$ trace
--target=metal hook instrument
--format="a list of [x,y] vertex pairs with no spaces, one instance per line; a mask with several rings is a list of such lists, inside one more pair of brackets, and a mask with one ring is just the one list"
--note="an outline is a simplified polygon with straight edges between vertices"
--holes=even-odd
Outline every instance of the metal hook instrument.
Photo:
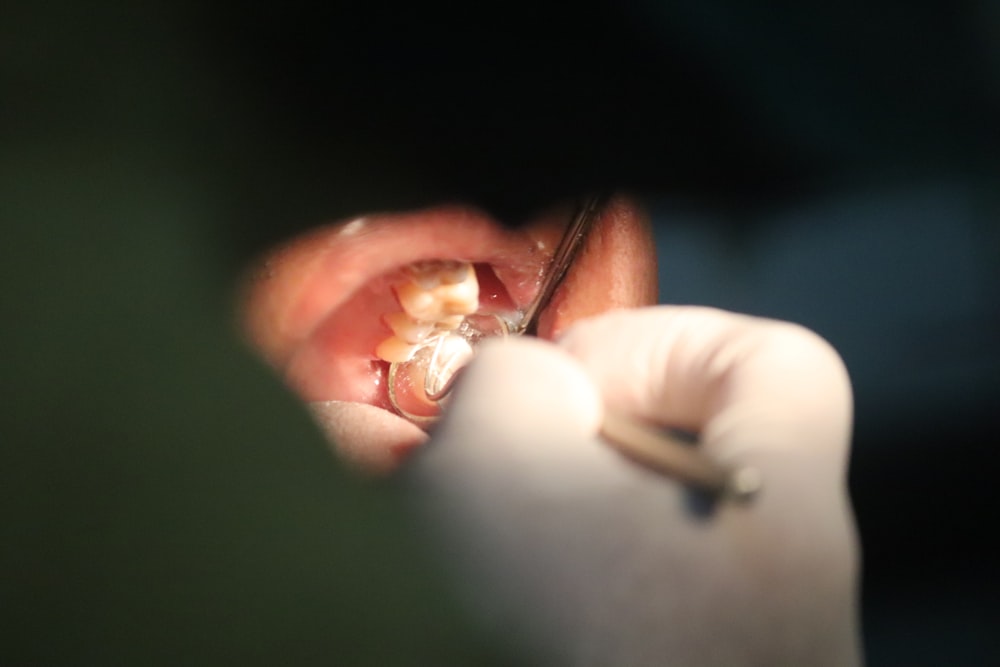
[[[762,481],[757,469],[745,466],[730,467],[711,459],[695,446],[682,442],[663,429],[639,422],[630,416],[608,411],[603,418],[600,435],[610,445],[632,460],[717,498],[745,502],[753,498],[760,490]],[[519,322],[511,326],[509,334],[536,336],[540,316],[561,285],[594,224],[598,221],[611,197],[603,194],[585,199],[576,210],[551,260],[538,292],[525,310]],[[433,401],[443,398],[451,391],[460,369],[429,396]]]

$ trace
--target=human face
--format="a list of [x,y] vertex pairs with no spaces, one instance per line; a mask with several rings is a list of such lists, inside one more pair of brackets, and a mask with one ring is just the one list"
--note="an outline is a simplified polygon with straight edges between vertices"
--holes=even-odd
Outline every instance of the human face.
[[[479,283],[479,313],[511,313],[523,308],[538,292],[540,281],[574,209],[564,203],[542,212],[516,227],[507,227],[475,208],[455,204],[410,212],[373,214],[321,226],[269,252],[248,278],[242,302],[243,322],[250,342],[310,406],[341,455],[370,471],[391,471],[409,450],[428,439],[424,430],[393,412],[387,388],[388,363],[375,354],[379,343],[391,335],[383,316],[400,311],[396,293],[404,268],[425,260],[461,260],[472,263]],[[615,196],[600,213],[564,281],[542,313],[537,334],[552,341],[575,320],[616,308],[630,308],[656,303],[655,252],[648,220],[634,200]]]

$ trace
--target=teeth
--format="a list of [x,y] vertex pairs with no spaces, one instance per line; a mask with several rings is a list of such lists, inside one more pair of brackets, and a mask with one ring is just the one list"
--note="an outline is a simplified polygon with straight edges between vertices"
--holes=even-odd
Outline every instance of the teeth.
[[478,282],[470,264],[466,263],[457,268],[449,263],[437,263],[439,273],[433,274],[429,268],[421,268],[416,278],[413,274],[415,270],[407,271],[410,280],[396,288],[397,299],[405,312],[415,320],[437,322],[451,316],[471,314],[478,309]]
[[390,336],[381,342],[376,348],[375,353],[378,358],[391,363],[409,361],[421,346],[418,344],[409,344],[395,336]]
[[382,341],[376,349],[376,356],[390,363],[408,361],[419,348],[447,332],[457,329],[468,315],[477,311],[479,304],[479,287],[475,272],[470,263],[450,260],[430,260],[413,263],[401,271],[407,279],[403,284],[395,286],[395,294],[403,312],[387,314],[383,318],[393,335]]
[[[436,330],[437,323],[416,321],[403,312],[397,312],[383,316],[384,321],[396,337],[409,344],[416,344],[424,342],[429,334]],[[459,325],[463,318],[459,315]]]
[[435,330],[440,331],[447,331],[457,329],[465,321],[465,315],[453,315],[441,319],[434,323]]
[[422,288],[426,290],[431,290],[443,284],[457,284],[467,280],[470,273],[474,274],[470,263],[457,260],[425,260],[410,264],[402,269],[403,273]]

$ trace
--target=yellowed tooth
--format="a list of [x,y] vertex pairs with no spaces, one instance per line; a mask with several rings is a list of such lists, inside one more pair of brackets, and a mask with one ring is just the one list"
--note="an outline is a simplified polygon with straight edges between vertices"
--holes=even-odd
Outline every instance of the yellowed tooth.
[[433,323],[436,331],[445,331],[457,329],[465,319],[465,315],[454,315],[445,317]]
[[396,312],[384,316],[383,319],[395,336],[407,343],[412,344],[422,343],[426,339],[429,334],[435,330],[436,326],[436,322],[428,322],[416,321],[404,312]]
[[420,344],[410,344],[393,335],[380,342],[374,351],[378,358],[391,363],[396,362],[404,362],[410,360],[416,351],[420,348]]
[[440,307],[440,301],[433,290],[427,290],[412,282],[408,282],[396,287],[396,295],[401,307],[413,319],[433,321],[439,313]]
[[431,290],[443,284],[456,284],[465,281],[472,270],[471,264],[458,260],[422,260],[403,267],[402,272],[416,284],[426,290]]
[[475,274],[472,265],[467,262],[447,262],[440,270],[440,280],[442,284],[456,284],[463,283],[470,279],[475,280]]
[[479,287],[474,272],[469,272],[467,278],[461,282],[442,286],[436,290],[444,302],[443,308],[445,317],[452,315],[468,315],[478,310],[479,302]]
[[[412,280],[396,287],[396,295],[401,307],[414,320],[436,322],[455,315],[468,315],[478,310],[478,281],[470,265],[465,264],[464,277],[460,282],[442,283],[430,289],[425,288]],[[460,271],[456,269],[447,268],[440,275],[448,274],[450,279],[456,277]]]
[[391,363],[409,361],[421,346],[431,343],[436,337],[461,326],[465,316],[478,310],[479,290],[478,281],[472,265],[466,262],[447,260],[433,260],[414,263],[401,269],[407,280],[395,287],[396,297],[403,311],[387,314],[382,318],[393,334],[381,342],[376,348],[376,356]]

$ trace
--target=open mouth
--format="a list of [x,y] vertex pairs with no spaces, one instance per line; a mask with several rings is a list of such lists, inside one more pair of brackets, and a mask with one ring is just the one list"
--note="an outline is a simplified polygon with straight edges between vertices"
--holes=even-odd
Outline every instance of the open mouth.
[[[506,227],[477,210],[456,205],[406,213],[373,215],[318,228],[272,251],[249,279],[243,302],[245,329],[253,345],[305,402],[313,405],[325,429],[346,457],[370,469],[391,469],[403,453],[427,438],[423,430],[396,414],[388,387],[389,364],[381,344],[394,333],[386,319],[401,310],[398,291],[416,266],[440,259],[471,265],[478,288],[477,313],[511,317],[524,308],[534,297],[575,207],[561,204],[515,228]],[[577,319],[616,308],[646,305],[656,302],[656,259],[647,220],[634,203],[621,197],[612,199],[596,219],[570,271],[541,314],[537,334],[551,340]]]

